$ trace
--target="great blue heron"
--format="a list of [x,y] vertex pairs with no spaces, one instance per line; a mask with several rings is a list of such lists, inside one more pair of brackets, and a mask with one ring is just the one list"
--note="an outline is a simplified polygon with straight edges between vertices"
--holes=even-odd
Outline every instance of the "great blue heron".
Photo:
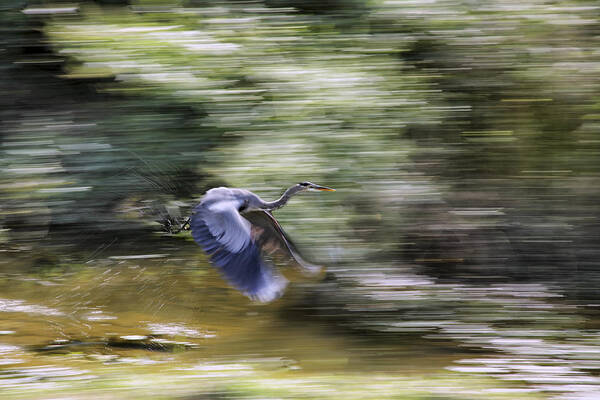
[[334,191],[334,189],[308,182],[303,182],[289,187],[278,200],[267,202],[248,190],[222,187],[212,189],[206,192],[200,203],[195,207],[189,221],[193,238],[210,257],[211,262],[218,268],[229,283],[252,299],[262,302],[272,301],[281,295],[287,284],[287,280],[276,271],[262,256],[262,252],[274,245],[286,251],[303,268],[311,274],[320,271],[321,267],[308,263],[301,258],[298,251],[271,213],[271,212],[284,206],[293,195],[306,191]]

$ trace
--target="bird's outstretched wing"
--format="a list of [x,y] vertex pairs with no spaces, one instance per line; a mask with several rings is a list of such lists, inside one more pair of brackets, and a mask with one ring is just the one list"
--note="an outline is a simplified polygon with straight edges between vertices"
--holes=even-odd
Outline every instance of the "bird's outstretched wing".
[[195,207],[190,222],[193,238],[210,257],[212,263],[217,266],[224,276],[231,284],[253,300],[268,302],[278,298],[283,292],[288,281],[262,259],[259,243],[253,237],[251,223],[239,214],[238,208],[241,202],[234,200],[225,200],[215,202],[203,202]]
[[275,247],[282,250],[294,260],[302,269],[306,273],[310,275],[316,275],[322,270],[321,266],[310,263],[304,260],[301,256],[299,251],[295,245],[272,214],[268,211],[264,211],[260,210],[243,213],[243,217],[250,221],[253,226],[259,227],[262,232],[258,238],[260,245],[268,248]]

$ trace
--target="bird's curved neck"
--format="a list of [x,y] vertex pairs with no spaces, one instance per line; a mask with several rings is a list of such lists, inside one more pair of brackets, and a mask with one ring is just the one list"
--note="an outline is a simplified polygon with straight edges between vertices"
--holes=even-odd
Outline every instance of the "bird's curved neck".
[[262,208],[266,210],[275,210],[280,208],[284,206],[292,196],[301,191],[301,188],[295,185],[286,190],[283,194],[279,199],[272,202],[265,202]]

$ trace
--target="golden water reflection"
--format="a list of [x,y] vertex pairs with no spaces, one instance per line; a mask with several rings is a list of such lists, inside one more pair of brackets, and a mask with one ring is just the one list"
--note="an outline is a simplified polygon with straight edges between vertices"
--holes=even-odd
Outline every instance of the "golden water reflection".
[[[399,315],[394,322],[370,314],[370,322],[355,333],[332,321],[297,311],[310,286],[295,283],[280,301],[266,305],[257,305],[226,285],[214,270],[193,254],[172,258],[124,257],[120,255],[89,262],[58,274],[51,271],[26,275],[7,272],[1,276],[0,387],[12,398],[44,398],[51,395],[120,398],[173,398],[220,393],[225,398],[341,398],[373,399],[412,396],[444,395],[452,399],[475,398],[551,398],[553,392],[582,395],[600,387],[599,378],[586,372],[600,368],[596,351],[597,333],[576,330],[565,331],[532,325],[525,319],[511,323],[499,312],[478,322],[479,311],[426,315],[403,322]],[[504,303],[506,307],[554,308],[558,317],[569,308],[553,302],[541,285],[511,285],[486,288],[462,285],[451,288],[423,275],[397,276],[386,281],[384,272],[363,276],[362,289],[356,286],[356,296],[370,296],[379,285],[384,289],[371,306],[386,309],[385,303],[391,301],[414,305],[416,293],[422,301],[441,294],[452,302],[451,291],[460,302],[471,296],[472,300]],[[315,313],[326,315],[326,308]]]
[[[0,387],[13,398],[37,398],[51,395],[106,396],[111,398],[155,396],[172,398],[197,393],[224,391],[230,398],[259,398],[251,394],[272,391],[282,397],[335,398],[344,393],[351,398],[375,398],[392,394],[434,390],[434,388],[416,388],[416,376],[429,386],[429,380],[453,380],[446,367],[469,354],[447,340],[412,339],[379,342],[374,336],[353,334],[318,319],[307,319],[291,309],[302,293],[302,287],[292,288],[281,301],[267,305],[257,305],[226,285],[213,269],[193,257],[150,259],[124,259],[112,257],[56,274],[49,272],[45,276],[4,273],[0,282],[0,315],[3,329],[0,336]],[[469,377],[475,387],[488,384]]]

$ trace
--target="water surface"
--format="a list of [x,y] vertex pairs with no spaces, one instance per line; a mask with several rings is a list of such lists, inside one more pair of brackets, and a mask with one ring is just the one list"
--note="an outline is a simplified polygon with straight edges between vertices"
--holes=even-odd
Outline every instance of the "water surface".
[[161,254],[128,254],[108,255],[82,263],[42,269],[31,267],[26,257],[5,258],[0,284],[0,369],[0,386],[9,398],[182,398],[218,395],[229,398],[389,398],[440,392],[454,398],[466,398],[476,393],[504,396],[517,388],[528,395],[539,391],[471,376],[458,368],[447,369],[464,358],[472,358],[472,352],[446,338],[428,339],[413,335],[381,337],[340,327],[330,321],[308,317],[297,311],[306,293],[302,282],[293,282],[283,298],[268,305],[256,304],[229,287],[198,252],[180,253],[176,256]]

